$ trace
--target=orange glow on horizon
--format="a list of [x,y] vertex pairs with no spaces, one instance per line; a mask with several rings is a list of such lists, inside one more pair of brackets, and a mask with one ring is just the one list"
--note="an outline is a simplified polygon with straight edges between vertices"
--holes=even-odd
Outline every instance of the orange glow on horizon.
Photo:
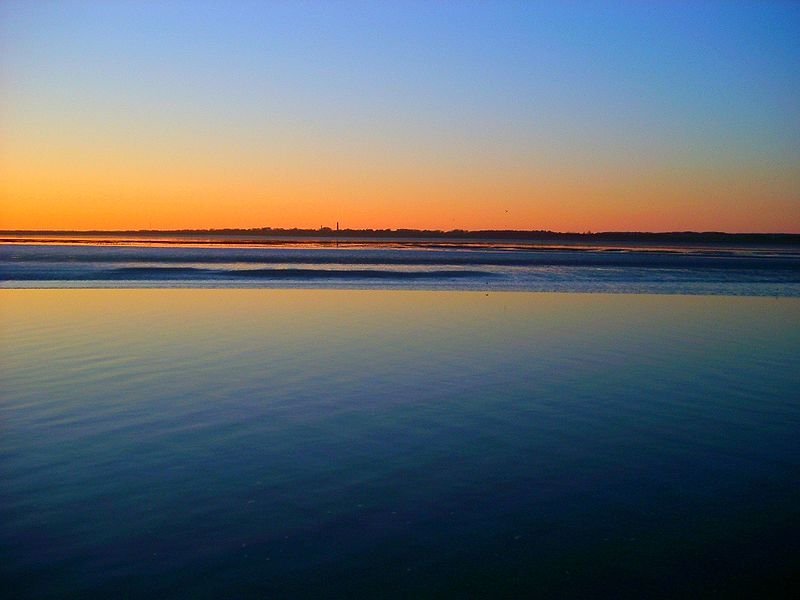
[[735,232],[800,232],[800,204],[792,196],[786,174],[779,186],[748,173],[703,180],[659,172],[622,173],[615,177],[589,173],[580,181],[566,173],[547,174],[517,170],[436,171],[395,168],[394,172],[358,172],[354,169],[322,168],[306,174],[302,168],[258,171],[255,167],[231,169],[164,169],[149,173],[109,163],[91,171],[67,164],[58,166],[30,164],[4,170],[0,178],[3,200],[0,212],[0,229],[61,230],[209,229],[220,228],[316,228],[324,226],[358,229],[505,229],[571,231],[646,231],[713,230]]
[[517,146],[480,149],[475,143],[448,146],[435,140],[395,137],[387,141],[374,133],[352,140],[333,140],[311,131],[276,130],[272,136],[250,140],[219,130],[196,137],[184,130],[161,134],[146,132],[125,140],[119,128],[84,134],[62,125],[62,130],[36,132],[11,127],[0,150],[0,229],[55,230],[95,230],[335,227],[358,229],[506,229],[572,231],[663,231],[800,232],[800,172],[788,162],[769,165],[731,160],[705,161],[673,155],[605,155],[593,148],[545,151],[532,142]]

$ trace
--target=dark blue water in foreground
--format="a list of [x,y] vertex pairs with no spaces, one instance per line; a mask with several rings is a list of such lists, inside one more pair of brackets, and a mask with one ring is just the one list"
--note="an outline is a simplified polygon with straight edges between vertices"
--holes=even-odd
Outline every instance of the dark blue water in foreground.
[[419,242],[368,244],[350,243],[339,247],[311,243],[253,247],[230,246],[142,245],[54,245],[12,244],[0,245],[0,285],[6,287],[255,287],[290,288],[488,290],[748,295],[755,296],[800,296],[800,248],[789,246],[770,248],[706,246],[666,247],[651,246],[585,247],[563,247],[500,243],[435,243]]
[[285,290],[2,290],[0,371],[0,583],[7,598],[634,597],[776,597],[796,591],[800,533],[800,306],[798,299],[578,294]]

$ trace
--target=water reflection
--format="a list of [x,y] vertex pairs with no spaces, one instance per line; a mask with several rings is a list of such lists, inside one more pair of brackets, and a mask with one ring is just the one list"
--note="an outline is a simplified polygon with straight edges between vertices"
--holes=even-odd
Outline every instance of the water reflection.
[[43,290],[2,292],[0,515],[2,577],[18,595],[209,597],[227,596],[496,595],[505,593],[657,595],[712,591],[775,591],[789,579],[798,547],[794,508],[800,496],[794,484],[800,472],[798,381],[800,366],[800,303],[797,299],[490,293],[264,290]]

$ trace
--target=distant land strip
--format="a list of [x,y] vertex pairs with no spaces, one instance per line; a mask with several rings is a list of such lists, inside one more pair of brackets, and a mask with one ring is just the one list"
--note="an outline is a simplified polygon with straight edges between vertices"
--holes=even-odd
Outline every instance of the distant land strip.
[[730,233],[713,231],[635,232],[614,231],[602,232],[556,232],[548,230],[478,230],[382,229],[343,229],[337,230],[327,227],[316,229],[263,227],[247,229],[236,228],[218,229],[134,230],[0,230],[0,237],[22,236],[27,237],[53,237],[57,238],[81,236],[96,237],[188,237],[231,237],[252,239],[263,238],[314,238],[411,239],[478,240],[506,240],[538,242],[610,242],[709,243],[763,244],[778,245],[800,245],[800,233]]

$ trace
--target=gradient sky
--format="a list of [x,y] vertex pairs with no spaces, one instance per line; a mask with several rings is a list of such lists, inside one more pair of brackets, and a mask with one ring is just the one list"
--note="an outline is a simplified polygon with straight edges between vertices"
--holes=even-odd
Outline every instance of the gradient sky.
[[706,230],[800,232],[800,2],[364,2],[41,2],[2,0],[0,12],[0,229],[97,229],[332,226],[363,228],[506,228],[563,230]]

